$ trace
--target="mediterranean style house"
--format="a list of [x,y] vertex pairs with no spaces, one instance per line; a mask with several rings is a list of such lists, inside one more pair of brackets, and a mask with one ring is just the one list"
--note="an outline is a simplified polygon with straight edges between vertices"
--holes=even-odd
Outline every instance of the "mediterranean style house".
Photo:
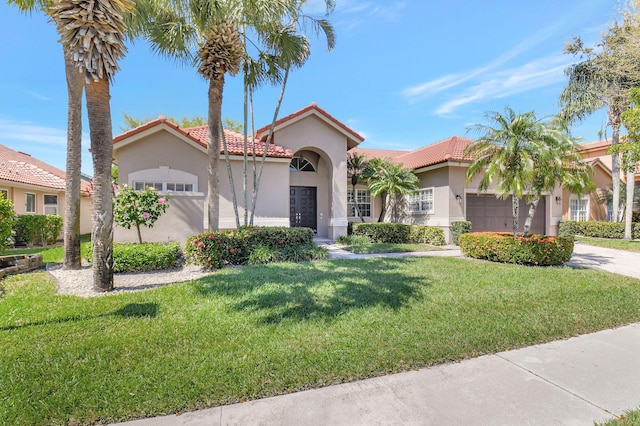
[[[46,214],[63,215],[65,199],[64,197],[66,173],[26,153],[13,150],[0,144],[0,196],[10,199],[13,203],[15,212],[19,215],[38,214]],[[91,233],[91,202],[88,181],[82,181],[81,213],[81,233]]]
[[[361,221],[354,214],[356,201],[366,221],[377,221],[381,206],[380,198],[372,198],[365,183],[358,184],[354,194],[347,173],[347,156],[350,151],[369,157],[387,158],[414,170],[419,179],[419,191],[405,202],[400,212],[391,208],[388,213],[400,222],[442,227],[449,242],[451,222],[469,219],[475,231],[511,231],[511,200],[499,200],[492,189],[482,193],[478,189],[479,178],[466,183],[466,171],[470,162],[463,154],[471,139],[456,136],[410,151],[368,149],[358,147],[364,138],[312,102],[309,106],[276,121],[272,141],[266,146],[270,125],[257,130],[255,140],[249,142],[250,155],[253,143],[258,157],[268,150],[256,207],[254,224],[265,226],[298,226],[313,228],[319,237],[333,240],[346,233],[348,222]],[[169,193],[170,207],[152,228],[143,230],[143,240],[148,241],[176,241],[181,242],[206,228],[208,127],[181,128],[161,117],[114,138],[114,161],[119,167],[119,181],[141,189],[150,186]],[[594,165],[596,183],[600,189],[592,194],[573,195],[559,187],[542,197],[535,215],[531,232],[557,235],[559,221],[563,219],[584,220],[606,220],[607,206],[600,202],[602,191],[610,185],[611,173],[606,161],[606,153],[592,151],[585,143],[584,158]],[[241,219],[244,214],[242,183],[243,136],[225,129],[225,135]],[[222,154],[219,166],[220,196],[220,229],[235,228],[230,182],[225,161]],[[136,233],[117,227],[114,234],[117,241],[137,241]],[[523,222],[528,210],[522,200],[521,211]],[[250,194],[253,189],[248,181]]]

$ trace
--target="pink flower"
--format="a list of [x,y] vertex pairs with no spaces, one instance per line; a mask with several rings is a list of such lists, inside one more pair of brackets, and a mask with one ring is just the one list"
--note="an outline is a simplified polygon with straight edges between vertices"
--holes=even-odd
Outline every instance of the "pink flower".
[[209,238],[210,240],[214,240],[215,239],[215,235],[211,234],[210,233]]
[[158,203],[162,205],[165,204],[165,199],[163,198],[159,198],[158,201]]
[[229,251],[230,253],[234,253],[235,251],[234,247],[233,249],[232,247]]
[[204,243],[203,242],[199,242],[198,245],[199,248],[203,248],[204,247]]
[[151,215],[147,212],[144,212],[142,215],[143,218],[145,219],[149,219]]

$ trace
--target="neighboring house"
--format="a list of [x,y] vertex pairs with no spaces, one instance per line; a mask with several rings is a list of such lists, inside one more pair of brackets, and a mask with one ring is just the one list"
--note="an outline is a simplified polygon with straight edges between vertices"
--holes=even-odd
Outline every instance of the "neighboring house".
[[[63,215],[65,202],[64,196],[66,173],[25,153],[13,150],[0,144],[0,195],[13,201],[15,213],[19,215],[36,214],[42,214]],[[86,180],[82,184],[81,215],[81,233],[91,233],[91,201],[89,191],[89,184]]]
[[[314,103],[276,122],[273,139],[269,144],[256,207],[254,224],[266,226],[298,226],[313,228],[319,237],[334,239],[347,232],[347,209],[346,158],[348,149],[353,148],[364,139]],[[207,205],[208,126],[183,129],[161,117],[156,120],[126,132],[114,138],[114,160],[119,169],[119,181],[140,188],[151,186],[169,194],[170,207],[151,229],[143,231],[143,241],[177,241],[183,243],[188,236],[201,232],[207,227],[205,209]],[[244,216],[243,177],[243,135],[225,130],[241,222]],[[224,156],[218,165],[220,188],[220,229],[230,229],[236,226],[229,181]],[[254,142],[258,157],[263,154],[270,125],[256,131],[256,141],[249,141],[249,152]],[[117,241],[137,241],[134,231],[116,227],[114,236]],[[252,174],[250,161],[248,189],[252,191]]]
[[[582,155],[585,160],[594,167],[595,173],[594,180],[596,184],[597,190],[591,194],[585,195],[569,195],[567,190],[564,191],[563,214],[563,219],[572,220],[611,220],[612,210],[612,206],[606,202],[606,196],[612,187],[611,156],[607,151],[611,145],[611,140],[601,140],[592,142],[581,144],[580,149]],[[640,185],[640,163],[636,165],[635,181],[635,185]],[[626,182],[626,175],[621,169],[620,176],[622,182]]]

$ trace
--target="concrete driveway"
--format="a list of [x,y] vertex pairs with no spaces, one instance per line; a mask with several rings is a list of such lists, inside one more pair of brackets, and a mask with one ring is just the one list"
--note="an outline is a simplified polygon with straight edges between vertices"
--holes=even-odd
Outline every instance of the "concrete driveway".
[[640,279],[640,252],[633,252],[604,248],[588,245],[576,242],[572,258],[567,264],[571,266],[593,268],[628,276]]

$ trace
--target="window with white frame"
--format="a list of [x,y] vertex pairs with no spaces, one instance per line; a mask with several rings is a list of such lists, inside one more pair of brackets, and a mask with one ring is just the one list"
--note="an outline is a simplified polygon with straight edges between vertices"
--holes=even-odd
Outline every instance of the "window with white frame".
[[148,182],[134,181],[133,184],[135,190],[140,191],[145,190],[147,187],[155,189],[162,192],[194,192],[194,186],[192,183],[176,182]]
[[25,196],[25,212],[28,213],[36,213],[36,195],[32,193],[26,193]]
[[570,200],[570,220],[575,221],[588,221],[588,212],[589,202],[588,197],[582,197],[572,196]]
[[[372,209],[371,196],[369,190],[363,189],[356,189],[355,197],[361,217],[372,217]],[[347,194],[348,212],[349,217],[356,217],[355,207],[354,200],[354,194],[353,190],[348,190]]]
[[433,188],[428,188],[424,189],[421,189],[413,195],[409,196],[409,211],[416,213],[431,213],[434,209],[434,205]]
[[44,214],[47,215],[58,215],[58,196],[56,195],[51,195],[45,194],[44,197]]

